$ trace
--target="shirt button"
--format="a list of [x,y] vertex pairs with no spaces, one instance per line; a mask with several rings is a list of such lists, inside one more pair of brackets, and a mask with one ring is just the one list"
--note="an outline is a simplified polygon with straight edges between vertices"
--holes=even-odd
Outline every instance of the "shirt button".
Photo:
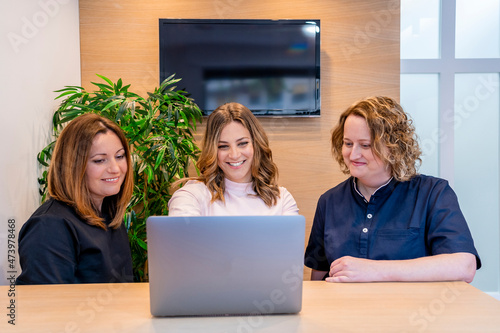
[[370,219],[373,217],[372,214],[367,214],[367,218]]
[[363,230],[363,233],[367,233],[368,231],[368,229],[367,228],[363,228],[362,232]]

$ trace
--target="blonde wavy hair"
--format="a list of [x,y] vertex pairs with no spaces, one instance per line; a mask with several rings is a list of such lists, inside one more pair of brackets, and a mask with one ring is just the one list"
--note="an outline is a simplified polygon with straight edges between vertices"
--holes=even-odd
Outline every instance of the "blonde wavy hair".
[[341,114],[338,124],[333,130],[331,139],[332,147],[332,154],[339,164],[342,170],[345,174],[349,174],[349,169],[345,162],[342,154],[342,150],[344,135],[344,127],[346,119],[351,115],[359,116],[365,119],[369,129],[372,142],[372,151],[377,156],[385,163],[390,166],[392,177],[399,181],[405,181],[409,180],[418,174],[417,169],[421,162],[421,152],[418,143],[413,122],[400,105],[392,98],[381,96],[367,98],[357,102],[352,105]]
[[94,138],[99,134],[111,131],[116,134],[124,147],[127,163],[127,171],[119,193],[104,199],[106,209],[102,214],[109,214],[112,220],[109,226],[116,229],[122,224],[125,212],[131,198],[134,186],[130,151],[126,137],[118,125],[108,119],[95,114],[90,113],[79,116],[73,120],[63,129],[56,142],[48,173],[48,188],[49,196],[74,207],[78,214],[89,224],[103,229],[107,229],[98,207],[94,206],[85,176],[90,152]]
[[190,178],[203,182],[212,194],[211,202],[218,200],[224,201],[224,190],[225,192],[224,174],[218,165],[218,148],[220,136],[223,129],[232,122],[238,122],[244,126],[250,133],[254,150],[254,154],[251,169],[253,188],[257,195],[270,207],[276,204],[279,197],[279,188],[277,183],[278,175],[278,169],[272,158],[272,152],[269,146],[269,142],[264,130],[260,123],[248,108],[241,104],[237,103],[227,103],[220,106],[210,114],[208,118],[202,146],[202,152],[197,162],[197,166],[200,172],[200,177]]

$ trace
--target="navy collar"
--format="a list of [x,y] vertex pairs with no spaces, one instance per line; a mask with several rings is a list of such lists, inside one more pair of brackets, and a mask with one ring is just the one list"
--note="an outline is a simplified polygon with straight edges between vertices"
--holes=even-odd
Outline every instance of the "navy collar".
[[[397,183],[397,182],[394,177],[391,177],[388,181],[375,190],[370,199],[371,200],[372,198],[382,196],[387,193],[392,192]],[[352,188],[353,188],[355,193],[357,193],[358,197],[362,199],[364,202],[368,202],[358,189],[357,182],[357,178],[351,176]]]

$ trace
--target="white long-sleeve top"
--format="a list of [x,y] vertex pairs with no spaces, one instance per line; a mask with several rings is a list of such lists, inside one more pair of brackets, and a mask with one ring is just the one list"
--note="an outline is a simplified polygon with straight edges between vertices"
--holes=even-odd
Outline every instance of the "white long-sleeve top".
[[225,189],[224,196],[225,202],[219,201],[211,202],[212,195],[204,183],[192,180],[187,182],[184,186],[175,192],[169,201],[169,216],[223,216],[238,215],[242,216],[247,215],[297,215],[299,210],[293,196],[283,187],[279,187],[280,191],[280,196],[276,204],[269,208],[260,197],[256,196],[252,188],[252,183],[235,183],[225,178]]

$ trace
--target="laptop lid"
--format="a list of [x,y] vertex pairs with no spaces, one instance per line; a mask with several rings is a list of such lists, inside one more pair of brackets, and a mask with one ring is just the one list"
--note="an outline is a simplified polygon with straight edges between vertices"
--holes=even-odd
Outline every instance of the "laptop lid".
[[301,310],[302,302],[303,259],[305,232],[305,217],[298,215],[292,216],[211,216],[183,217],[153,216],[148,218],[147,223],[150,300],[151,314],[155,316],[234,315],[289,313],[296,313]]

